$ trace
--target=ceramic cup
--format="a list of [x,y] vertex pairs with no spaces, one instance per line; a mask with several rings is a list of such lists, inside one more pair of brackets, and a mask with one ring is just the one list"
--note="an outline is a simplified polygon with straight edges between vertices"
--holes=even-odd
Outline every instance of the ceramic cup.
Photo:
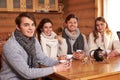
[[79,53],[83,51],[81,50],[76,50],[76,52],[80,52]]
[[68,59],[72,58],[73,55],[72,54],[68,54],[67,57]]
[[58,62],[62,63],[66,63],[68,61],[66,60],[61,60]]
[[67,59],[71,62],[73,58],[72,59],[73,55],[72,54],[68,54],[67,57]]

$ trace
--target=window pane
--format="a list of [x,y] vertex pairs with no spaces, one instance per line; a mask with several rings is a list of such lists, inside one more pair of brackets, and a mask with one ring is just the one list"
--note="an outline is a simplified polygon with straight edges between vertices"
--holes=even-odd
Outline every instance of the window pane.
[[5,0],[0,0],[0,8],[7,8],[7,4],[6,6],[7,1]]
[[50,7],[56,6],[55,5],[55,0],[50,0]]
[[26,8],[29,9],[33,9],[33,7],[32,0],[26,0]]
[[13,0],[13,8],[20,8],[20,0]]
[[44,7],[44,2],[45,4],[44,0],[38,0],[38,6],[40,7]]
[[116,35],[116,31],[120,31],[120,20],[119,22],[120,16],[120,10],[117,9],[120,7],[120,3],[119,5],[120,1],[120,0],[104,0],[104,15],[106,19],[111,30],[112,30],[115,35]]
[[44,5],[44,0],[38,0],[38,3]]

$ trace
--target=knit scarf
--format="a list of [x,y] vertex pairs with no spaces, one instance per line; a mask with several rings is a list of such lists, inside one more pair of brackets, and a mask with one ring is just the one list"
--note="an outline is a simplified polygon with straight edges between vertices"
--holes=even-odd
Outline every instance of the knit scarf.
[[80,33],[79,29],[77,27],[76,32],[74,35],[71,34],[67,28],[65,28],[65,33],[68,35],[69,39],[74,40],[76,40],[78,37]]
[[35,40],[34,36],[30,38],[29,38],[25,36],[24,36],[22,32],[16,29],[14,33],[16,39],[19,44],[24,48],[28,55],[28,59],[27,64],[28,64],[30,68],[37,67],[36,54],[35,44]]
[[46,35],[42,32],[40,36],[41,36],[41,42],[43,50],[43,51],[45,54],[46,55],[52,58],[56,59],[56,58],[58,51],[58,40],[56,39],[55,38],[56,35],[55,32],[52,32],[51,35],[48,36]]
[[44,36],[46,39],[54,39],[56,35],[56,33],[52,31],[51,34],[52,35],[47,36],[43,31],[40,35]]
[[66,40],[68,47],[68,48],[67,54],[72,54],[74,51],[79,50],[83,50],[84,48],[84,39],[78,28],[76,30],[76,35],[71,35],[67,28],[65,28],[62,34],[62,38],[63,36]]

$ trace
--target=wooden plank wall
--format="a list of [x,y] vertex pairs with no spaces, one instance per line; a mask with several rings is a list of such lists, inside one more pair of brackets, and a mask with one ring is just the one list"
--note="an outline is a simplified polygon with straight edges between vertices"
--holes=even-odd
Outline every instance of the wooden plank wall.
[[[53,28],[54,32],[59,26],[62,26],[63,28],[64,24],[64,20],[67,15],[71,13],[72,13],[76,14],[79,18],[79,25],[80,31],[86,35],[88,39],[88,34],[93,30],[94,22],[95,18],[97,14],[96,13],[97,9],[95,3],[96,0],[63,0],[64,6],[63,11],[65,12],[63,13],[44,13],[46,14],[40,13],[32,13],[34,14],[36,18],[37,24],[38,26],[38,24],[42,18],[47,17],[51,19],[53,21],[54,25],[54,30]],[[3,41],[7,40],[11,33],[12,32],[15,30],[15,25],[14,21],[16,17],[19,13],[15,12],[0,12],[0,39],[1,37]],[[2,48],[1,46],[0,48]]]
[[[63,25],[65,17],[69,14],[72,13],[76,14],[79,18],[79,27],[82,33],[84,33],[87,37],[88,39],[88,34],[93,30],[94,22],[96,14],[97,8],[95,2],[97,0],[73,0],[75,1],[71,0],[63,0],[64,6],[63,11],[64,9],[64,13],[63,14],[57,13],[44,13],[46,14],[40,13],[34,13],[34,14],[36,18],[37,24],[38,26],[38,24],[42,18],[47,17],[51,19],[53,21],[54,25],[54,31],[58,28],[56,27],[63,26],[64,26],[64,23]],[[10,32],[11,34],[12,30],[13,32],[15,28],[15,24],[14,21],[16,17],[19,13],[15,12],[17,13],[13,12],[3,12],[1,13],[0,11],[0,35],[6,35],[7,38]]]
[[75,1],[71,0],[64,0],[65,5],[64,6],[64,13],[65,11],[64,15],[65,13],[64,18],[68,15],[68,14],[73,13],[78,16],[79,20],[79,25],[80,31],[86,35],[88,39],[88,37],[89,33],[93,30],[94,22],[96,15],[96,11],[97,9],[95,5],[95,0],[73,0]]
[[[5,42],[9,37],[11,34],[15,29],[15,24],[14,19],[15,21],[16,15],[17,17],[19,13],[13,12],[0,12],[0,69],[1,67],[1,57],[3,46]],[[63,26],[63,20],[64,22],[63,18],[63,14],[59,13],[44,13],[46,14],[40,13],[33,13],[35,16],[37,22],[37,26],[38,25],[42,18],[50,18],[53,22],[53,27],[54,29],[52,30],[56,31],[57,27],[62,26]]]
[[[0,38],[2,38],[2,40],[6,40],[9,36],[11,33],[12,32],[15,30],[15,24],[14,19],[15,21],[16,15],[17,17],[19,13],[15,12],[0,12]],[[56,31],[57,27],[62,26],[63,26],[63,14],[61,13],[44,13],[46,14],[42,13],[33,13],[35,16],[37,22],[37,26],[38,25],[42,18],[50,18],[53,22],[53,30]]]

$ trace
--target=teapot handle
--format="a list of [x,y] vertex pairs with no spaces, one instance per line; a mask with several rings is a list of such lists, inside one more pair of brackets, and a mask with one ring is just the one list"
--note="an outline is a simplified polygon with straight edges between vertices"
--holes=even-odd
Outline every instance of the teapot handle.
[[92,57],[91,53],[96,50],[91,50],[89,54],[90,57]]

